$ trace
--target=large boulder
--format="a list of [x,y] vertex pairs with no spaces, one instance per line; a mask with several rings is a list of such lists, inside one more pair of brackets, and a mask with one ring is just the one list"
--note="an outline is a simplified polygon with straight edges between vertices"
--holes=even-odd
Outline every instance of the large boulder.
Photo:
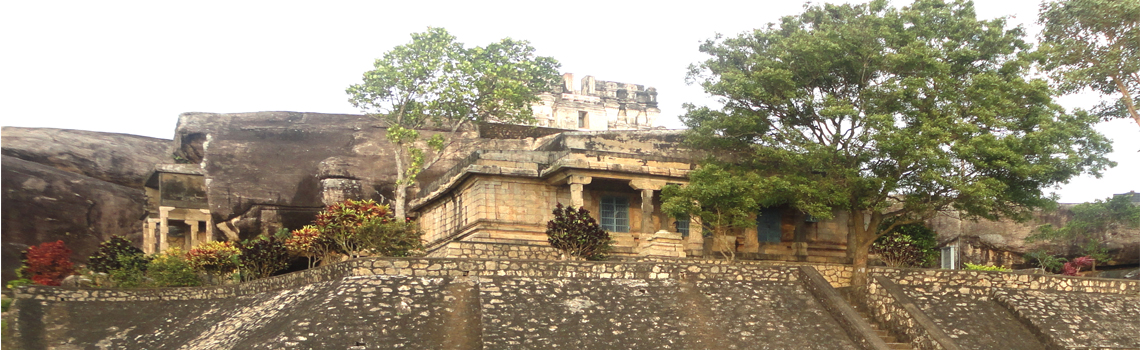
[[[374,118],[363,115],[329,114],[293,112],[257,112],[253,113],[185,113],[180,116],[172,149],[176,157],[201,164],[205,172],[209,207],[220,230],[244,238],[263,233],[271,233],[281,227],[294,228],[309,223],[314,215],[329,202],[344,198],[361,197],[384,201],[391,197],[397,171],[392,160],[397,148],[386,139],[386,126]],[[520,134],[521,138],[499,137],[482,137],[474,127],[453,133],[435,130],[421,130],[421,140],[439,132],[456,142],[446,158],[420,175],[420,183],[426,183],[438,177],[476,149],[529,149],[535,146],[534,137],[549,134],[534,131]]]
[[53,167],[61,170],[83,175],[121,185],[142,188],[143,184],[157,163],[168,163],[173,161],[170,150],[171,140],[162,139],[133,135],[76,130],[40,128],[2,127],[2,154]]
[[142,219],[145,215],[146,198],[143,189],[124,186],[99,179],[8,156],[2,156],[2,217],[3,265],[2,278],[5,283],[15,277],[14,270],[21,265],[22,252],[30,245],[59,240],[63,240],[72,251],[72,260],[83,264],[96,251],[98,244],[115,235],[125,236],[137,244],[141,244]]

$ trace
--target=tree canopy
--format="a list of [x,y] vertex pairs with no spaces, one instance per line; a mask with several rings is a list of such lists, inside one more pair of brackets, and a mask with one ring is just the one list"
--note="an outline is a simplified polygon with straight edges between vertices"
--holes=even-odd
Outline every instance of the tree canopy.
[[430,28],[425,32],[412,34],[412,42],[394,48],[375,61],[374,69],[364,73],[363,82],[346,88],[352,104],[387,124],[386,137],[399,147],[394,157],[397,175],[394,209],[397,217],[405,217],[406,191],[415,181],[419,173],[442,159],[454,139],[448,139],[438,133],[424,141],[420,140],[420,130],[429,127],[454,133],[473,123],[488,121],[515,123],[528,123],[534,120],[531,107],[540,92],[546,91],[557,84],[559,63],[551,57],[536,56],[530,43],[507,38],[483,47],[467,48],[443,28]]
[[1061,89],[1066,92],[1072,92],[1087,88],[1106,95],[1121,94],[1115,102],[1101,105],[1097,108],[1100,115],[1110,118],[1132,117],[1140,126],[1140,114],[1136,106],[1140,101],[1140,0],[1064,0],[1044,2],[1041,7],[1040,22],[1044,27],[1041,37],[1041,51],[1045,68],[1051,70]]
[[[1053,91],[1045,80],[1027,78],[1031,61],[1021,28],[1007,28],[1004,19],[978,20],[970,1],[916,0],[910,7],[892,8],[884,0],[858,5],[809,5],[802,14],[782,18],[780,23],[733,37],[718,37],[704,42],[699,49],[712,57],[691,67],[689,78],[724,103],[720,108],[688,106],[682,121],[690,128],[688,140],[696,148],[710,149],[719,157],[707,159],[735,176],[765,178],[764,185],[750,187],[752,197],[778,199],[791,207],[821,218],[830,218],[833,210],[847,211],[849,252],[857,266],[855,283],[862,283],[868,248],[877,237],[899,225],[920,221],[940,210],[958,210],[970,217],[1025,219],[1033,209],[1054,203],[1044,191],[1082,173],[1095,174],[1114,164],[1103,156],[1111,150],[1108,140],[1089,127],[1097,118],[1084,113],[1067,113],[1052,101]],[[888,218],[893,224],[879,227]]]

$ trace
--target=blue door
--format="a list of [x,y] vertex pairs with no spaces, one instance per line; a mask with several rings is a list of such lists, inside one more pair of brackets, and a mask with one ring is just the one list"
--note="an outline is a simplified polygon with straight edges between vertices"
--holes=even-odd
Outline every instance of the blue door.
[[781,211],[775,208],[764,208],[757,216],[757,234],[759,243],[772,242],[776,242],[777,243],[781,241]]

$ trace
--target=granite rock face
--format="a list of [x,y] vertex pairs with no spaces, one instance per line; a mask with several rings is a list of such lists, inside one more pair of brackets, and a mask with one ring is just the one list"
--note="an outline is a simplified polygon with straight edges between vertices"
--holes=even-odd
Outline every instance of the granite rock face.
[[22,253],[28,246],[50,241],[63,240],[72,251],[72,261],[83,263],[93,254],[101,242],[115,235],[121,235],[141,245],[142,217],[145,213],[146,198],[143,189],[125,186],[8,156],[2,156],[2,200],[3,282],[15,278],[14,270],[21,265]]
[[156,164],[173,162],[170,150],[171,140],[153,138],[133,135],[62,129],[2,127],[2,154],[36,163],[47,165],[62,170],[125,186],[141,188]]
[[[278,227],[295,228],[308,223],[317,212],[330,202],[345,198],[368,198],[383,202],[392,197],[393,184],[396,178],[396,168],[392,160],[397,148],[386,139],[385,126],[375,119],[364,115],[329,114],[292,112],[225,113],[185,113],[180,116],[173,147],[175,156],[201,164],[206,174],[210,210],[216,223],[239,232],[242,238],[273,231]],[[439,132],[456,142],[443,160],[419,175],[420,182],[424,184],[439,176],[476,149],[527,149],[534,146],[534,138],[509,139],[481,137],[478,130],[473,128],[454,133],[421,129],[421,140]]]

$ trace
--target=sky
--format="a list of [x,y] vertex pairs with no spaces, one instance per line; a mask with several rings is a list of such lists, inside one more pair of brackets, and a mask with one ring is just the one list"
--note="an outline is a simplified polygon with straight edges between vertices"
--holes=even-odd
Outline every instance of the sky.
[[[609,81],[641,84],[658,88],[661,113],[657,123],[670,128],[680,128],[681,103],[715,104],[699,87],[685,84],[687,67],[708,57],[698,51],[699,43],[717,34],[735,35],[801,12],[803,0],[667,2],[655,1],[307,1],[184,1],[180,2],[66,1],[4,1],[0,6],[0,125],[77,129],[172,138],[178,115],[184,112],[219,112],[293,111],[335,113],[359,113],[347,102],[346,87],[356,82],[387,49],[409,42],[411,33],[442,26],[468,46],[482,46],[506,37],[530,41],[539,55],[556,57],[562,64],[562,71]],[[1140,188],[1140,126],[1127,119],[1097,125],[1097,129],[1116,142],[1110,158],[1120,164],[1099,179],[1083,176],[1055,190],[1063,203],[1085,202]],[[980,1],[975,5],[980,18],[1008,17],[1012,25],[1024,25],[1032,38],[1040,29],[1036,23],[1039,1],[1031,0]],[[1101,97],[1090,93],[1060,98],[1065,108],[1089,108]],[[895,6],[905,6],[910,1],[894,1]]]

